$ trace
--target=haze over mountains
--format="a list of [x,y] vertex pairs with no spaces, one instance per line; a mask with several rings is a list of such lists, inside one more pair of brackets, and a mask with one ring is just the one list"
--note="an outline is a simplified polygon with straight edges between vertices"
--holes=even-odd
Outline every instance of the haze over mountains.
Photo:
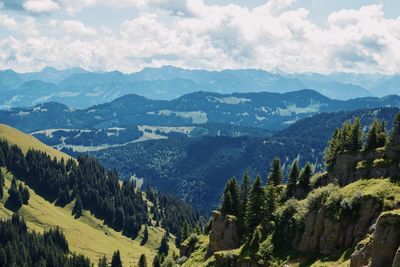
[[371,108],[400,106],[400,97],[394,95],[381,98],[372,97],[347,100],[333,100],[311,90],[302,90],[283,94],[266,92],[254,93],[243,93],[223,94],[204,92],[191,93],[170,101],[162,100],[151,100],[141,96],[131,94],[116,99],[110,102],[93,106],[85,109],[72,109],[63,104],[52,102],[41,104],[31,107],[13,108],[0,111],[0,121],[27,132],[52,128],[87,129],[93,128],[100,129],[114,127],[120,127],[144,125],[161,126],[177,126],[200,125],[208,123],[234,125],[241,127],[256,127],[268,130],[280,130],[299,120],[321,112],[330,112]]
[[2,92],[0,99],[0,106],[3,108],[29,106],[50,101],[60,102],[74,108],[86,108],[92,105],[104,103],[127,94],[135,94],[152,99],[172,100],[186,94],[199,91],[207,91],[226,94],[237,92],[258,92],[265,91],[282,93],[304,89],[312,89],[330,98],[344,100],[361,97],[382,96],[400,93],[400,76],[339,73],[329,75],[315,74],[296,74],[272,73],[260,70],[252,69],[214,71],[200,70],[187,70],[170,66],[158,68],[146,68],[136,73],[126,74],[117,71],[107,72],[90,72],[80,68],[61,70],[48,67],[39,72],[27,73],[17,73],[11,70],[0,71],[0,85]]

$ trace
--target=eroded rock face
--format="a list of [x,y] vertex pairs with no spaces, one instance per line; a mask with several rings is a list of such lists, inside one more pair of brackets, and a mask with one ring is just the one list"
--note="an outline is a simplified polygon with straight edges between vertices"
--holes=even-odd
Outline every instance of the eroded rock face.
[[400,267],[400,246],[399,249],[397,251],[393,261],[392,267]]
[[381,215],[376,224],[376,229],[372,234],[370,239],[366,241],[364,240],[357,245],[355,250],[351,257],[351,267],[360,267],[364,266],[379,267],[400,267],[400,213],[393,212],[389,212]]
[[298,243],[294,243],[293,246],[296,250],[303,252],[317,252],[326,255],[334,253],[344,248],[348,248],[356,244],[365,237],[370,226],[380,213],[381,208],[379,202],[375,199],[371,197],[366,197],[361,201],[361,205],[357,212],[339,219],[335,219],[331,216],[329,214],[325,207],[322,207],[316,211],[311,211],[306,217],[304,230]]
[[[399,159],[400,151],[400,146],[390,147],[384,149],[380,149],[372,151],[347,152],[342,154],[337,155],[333,171],[322,178],[318,185],[321,186],[333,183],[343,186],[361,179],[369,178],[392,177],[400,177],[400,171]],[[365,162],[365,167],[361,163],[358,167],[357,164],[363,161]],[[377,163],[373,161],[378,160]]]
[[391,266],[393,262],[400,245],[400,214],[392,213],[385,213],[378,219],[376,230],[373,237],[371,255],[371,267],[378,267]]
[[213,253],[218,251],[235,249],[240,246],[240,238],[238,232],[237,220],[235,216],[228,215],[223,217],[220,212],[216,211],[212,211],[212,216],[211,229],[209,239],[208,255],[212,255]]

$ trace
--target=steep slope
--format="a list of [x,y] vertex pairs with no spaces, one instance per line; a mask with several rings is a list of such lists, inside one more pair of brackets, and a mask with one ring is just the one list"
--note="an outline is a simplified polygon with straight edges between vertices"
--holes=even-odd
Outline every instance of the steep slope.
[[[83,216],[78,219],[73,219],[72,212],[73,203],[62,208],[47,201],[30,189],[30,197],[28,205],[23,205],[19,213],[25,220],[29,229],[41,232],[59,226],[64,233],[70,246],[71,251],[80,253],[90,258],[95,263],[105,254],[109,260],[115,250],[120,250],[123,262],[127,266],[135,266],[137,263],[141,254],[145,254],[148,259],[152,259],[156,253],[164,232],[161,228],[149,227],[149,240],[144,247],[140,245],[143,234],[142,231],[137,238],[133,240],[110,228],[94,217],[89,212],[85,211]],[[5,193],[5,197],[0,202],[0,218],[4,219],[8,218],[12,215],[12,211],[4,207],[5,202],[8,197],[8,193]],[[6,175],[5,192],[9,189],[12,177],[13,176],[2,169]]]
[[[55,202],[46,199],[28,186],[30,195],[28,205],[23,205],[18,211],[24,218],[31,230],[43,231],[58,226],[62,229],[69,243],[71,251],[83,254],[95,262],[105,254],[110,260],[113,251],[120,250],[125,266],[135,266],[137,263],[141,254],[145,254],[151,260],[157,252],[160,245],[161,239],[165,232],[161,227],[149,225],[148,227],[149,233],[148,240],[143,246],[142,244],[144,225],[141,226],[141,230],[135,238],[126,237],[121,231],[117,231],[108,226],[101,220],[95,217],[92,213],[87,210],[83,210],[83,215],[76,219],[72,214],[73,207],[75,204],[75,199],[65,206],[61,206]],[[52,148],[48,147],[36,139],[29,135],[24,134],[19,131],[5,125],[0,125],[0,139],[5,140],[10,144],[21,146],[24,153],[31,149],[42,151],[53,157],[67,161],[70,157]],[[2,166],[1,171],[5,177],[4,197],[0,201],[0,218],[8,218],[15,210],[14,206],[7,204],[8,192],[12,180],[14,175]],[[173,243],[174,239],[172,236],[170,242],[170,252],[176,251]],[[155,204],[149,200],[145,200],[149,203],[148,209]],[[165,214],[171,211],[165,210]],[[167,222],[161,222],[164,226]]]
[[65,161],[71,158],[70,156],[44,144],[37,139],[30,135],[24,133],[16,129],[4,124],[0,124],[0,139],[6,139],[10,144],[17,145],[22,149],[25,154],[29,149],[34,149],[42,151],[53,157],[55,157],[60,160],[63,158]]

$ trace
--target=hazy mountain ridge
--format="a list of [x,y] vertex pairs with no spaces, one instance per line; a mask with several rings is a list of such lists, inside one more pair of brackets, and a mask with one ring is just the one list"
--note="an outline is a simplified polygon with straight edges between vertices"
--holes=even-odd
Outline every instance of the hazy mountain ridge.
[[199,92],[191,93],[170,101],[162,100],[152,100],[136,95],[126,95],[110,102],[90,107],[86,109],[71,109],[65,105],[54,102],[41,104],[31,107],[0,110],[0,121],[27,132],[46,129],[61,128],[83,129],[121,127],[142,125],[165,126],[177,126],[200,125],[208,123],[215,124],[229,124],[241,127],[256,127],[271,130],[279,130],[285,128],[299,120],[323,112],[350,111],[350,110],[400,106],[400,96],[390,96],[382,98],[361,98],[344,101],[330,99],[312,90],[302,90],[283,94],[266,92],[254,93],[244,93],[222,94],[206,92]]
[[[198,91],[208,91],[226,94],[237,92],[258,92],[265,91],[282,93],[304,89],[311,89],[331,98],[344,100],[361,97],[380,96],[398,93],[400,88],[399,76],[338,73],[329,75],[315,74],[279,74],[253,69],[212,71],[200,70],[189,70],[168,66],[159,68],[147,68],[131,74],[125,74],[118,71],[104,72],[91,72],[78,68],[59,70],[48,67],[39,72],[25,73],[18,73],[11,70],[0,71],[0,88],[8,94],[0,95],[0,104],[2,108],[28,106],[49,101],[57,101],[75,108],[86,108],[90,106],[107,102],[127,94],[137,94],[148,98],[169,100],[174,99],[186,94]],[[37,82],[32,83],[32,81],[40,81],[44,83]]]

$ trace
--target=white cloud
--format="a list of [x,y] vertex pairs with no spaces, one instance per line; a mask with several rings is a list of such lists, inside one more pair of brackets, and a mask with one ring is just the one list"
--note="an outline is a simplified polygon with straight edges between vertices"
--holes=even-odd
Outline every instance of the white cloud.
[[221,69],[226,68],[258,68],[291,72],[326,72],[343,71],[366,72],[383,72],[387,73],[400,72],[400,19],[385,19],[382,5],[366,6],[356,10],[340,10],[329,15],[326,26],[318,26],[309,19],[309,11],[302,8],[293,8],[294,0],[271,0],[261,6],[251,9],[237,5],[207,5],[201,0],[179,0],[175,1],[155,0],[69,0],[52,0],[72,14],[89,5],[136,6],[138,14],[136,17],[125,21],[118,27],[110,29],[86,25],[77,19],[59,20],[42,18],[18,19],[0,15],[0,27],[7,24],[22,30],[17,34],[11,34],[0,42],[0,68],[13,68],[23,70],[42,67],[49,64],[58,67],[82,66],[89,69],[118,70],[130,72],[146,66],[157,66],[168,64],[191,68]]
[[17,27],[17,23],[14,18],[11,18],[6,15],[4,15],[0,14],[0,29],[2,28],[8,30],[12,30],[16,28]]
[[96,30],[90,27],[85,26],[82,22],[75,20],[67,20],[62,22],[61,22],[59,26],[67,33],[74,34],[90,35],[94,35],[96,34]]
[[48,13],[56,11],[60,9],[60,7],[58,3],[51,0],[28,0],[22,4],[23,8],[28,11],[34,13]]

